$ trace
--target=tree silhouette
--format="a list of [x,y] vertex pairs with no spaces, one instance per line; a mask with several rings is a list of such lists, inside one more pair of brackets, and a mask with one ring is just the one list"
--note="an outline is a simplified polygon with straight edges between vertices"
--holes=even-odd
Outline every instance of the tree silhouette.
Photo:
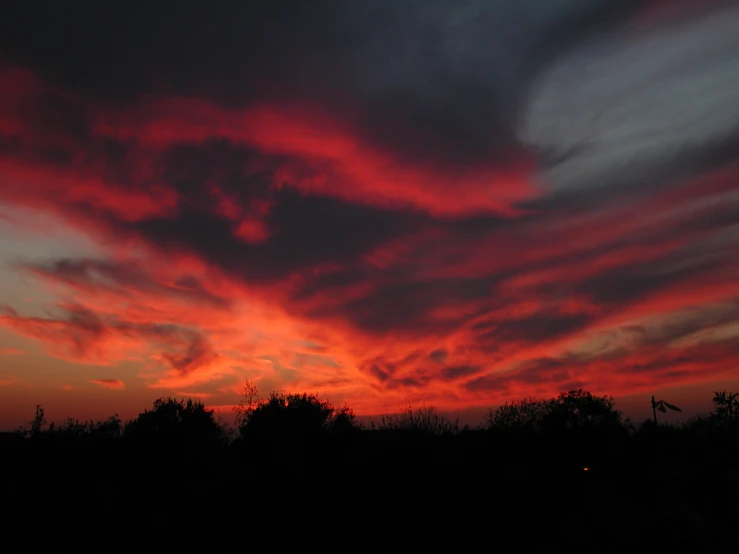
[[316,395],[302,394],[285,394],[272,392],[269,398],[258,402],[252,409],[245,411],[245,418],[240,427],[241,435],[254,434],[281,436],[313,434],[327,430],[330,426],[335,409],[328,401],[320,400]]
[[242,411],[243,417],[239,430],[241,435],[302,436],[328,432],[344,432],[358,429],[353,412],[348,406],[337,410],[329,401],[320,399],[314,394],[287,394],[272,392],[268,399],[255,402]]
[[25,425],[17,428],[16,433],[21,436],[29,438],[38,437],[45,433],[48,429],[47,426],[48,424],[43,407],[40,405],[36,405],[34,418]]
[[543,416],[542,425],[547,430],[574,431],[595,430],[604,431],[616,429],[621,427],[621,413],[613,408],[615,404],[613,397],[609,396],[598,397],[587,391],[577,389],[562,393],[551,402],[549,412]]
[[215,420],[213,411],[206,409],[202,402],[198,401],[162,397],[154,401],[152,410],[146,410],[135,419],[126,424],[123,431],[124,437],[141,440],[163,442],[182,442],[215,443],[224,441],[227,435],[225,429]]
[[561,393],[558,397],[549,399],[539,399],[531,398],[507,403],[494,411],[490,411],[487,417],[489,429],[524,431],[571,431],[615,429],[621,427],[621,413],[614,409],[614,399],[609,396],[598,397],[587,391],[579,389]]
[[490,410],[486,417],[487,425],[488,429],[494,429],[512,431],[530,431],[539,430],[544,416],[550,412],[553,406],[553,399],[540,399],[529,397],[528,399],[514,400],[510,401],[494,410]]
[[255,409],[259,402],[259,393],[257,387],[246,378],[240,396],[241,396],[238,406],[234,407],[233,410],[235,414],[236,424],[239,429],[245,425],[252,411]]
[[655,397],[653,395],[651,398],[651,403],[653,411],[653,415],[654,423],[656,426],[658,423],[656,411],[658,410],[662,412],[662,413],[666,413],[668,409],[671,410],[681,412],[680,408],[674,405],[670,404],[663,400],[655,401]]
[[34,419],[30,423],[30,429],[29,433],[31,437],[40,435],[44,430],[47,424],[44,410],[41,405],[36,405],[36,409]]
[[723,391],[719,392],[715,392],[715,395],[712,401],[715,405],[714,418],[721,422],[732,422],[739,417],[739,393],[734,393]]

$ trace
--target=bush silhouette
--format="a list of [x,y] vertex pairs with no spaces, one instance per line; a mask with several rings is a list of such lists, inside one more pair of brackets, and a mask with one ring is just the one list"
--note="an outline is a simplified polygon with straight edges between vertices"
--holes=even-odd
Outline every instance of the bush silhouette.
[[146,410],[135,419],[126,424],[123,431],[124,437],[136,440],[151,442],[169,442],[221,443],[226,441],[227,431],[216,421],[212,410],[207,410],[201,401],[197,401],[163,397],[154,401],[152,410]]
[[348,406],[342,406],[342,407],[334,411],[328,425],[329,430],[336,434],[343,434],[355,432],[361,429],[361,425],[357,421],[353,409]]
[[260,401],[245,413],[240,429],[242,436],[253,434],[277,436],[303,436],[331,432],[345,432],[354,430],[358,428],[353,411],[347,407],[337,410],[330,402],[320,399],[314,394],[287,394],[272,392],[268,399]]
[[408,431],[424,435],[449,435],[459,433],[459,419],[450,420],[438,412],[434,406],[425,406],[415,409],[409,404],[403,411],[397,414],[382,415],[380,424],[377,429],[387,431]]
[[574,432],[625,429],[620,412],[614,409],[614,399],[609,396],[599,397],[581,389],[561,393],[557,398],[541,399],[532,398],[510,402],[487,414],[487,429],[508,431],[543,432],[557,432],[570,431]]
[[739,394],[723,391],[716,392],[712,401],[715,407],[712,417],[716,422],[723,424],[735,424],[739,419]]
[[487,429],[523,432],[537,431],[541,430],[542,423],[546,415],[550,413],[553,408],[553,399],[540,399],[531,397],[527,399],[513,400],[494,410],[490,410],[486,417]]
[[57,440],[70,441],[93,440],[107,440],[117,438],[121,436],[123,429],[122,423],[117,414],[104,420],[98,421],[80,421],[69,417],[60,424],[50,423],[47,433],[55,436]]
[[622,428],[621,413],[614,409],[614,397],[607,396],[599,397],[581,389],[577,389],[561,394],[552,401],[550,410],[544,417],[542,422],[545,429],[564,431],[588,431],[595,430],[603,432]]

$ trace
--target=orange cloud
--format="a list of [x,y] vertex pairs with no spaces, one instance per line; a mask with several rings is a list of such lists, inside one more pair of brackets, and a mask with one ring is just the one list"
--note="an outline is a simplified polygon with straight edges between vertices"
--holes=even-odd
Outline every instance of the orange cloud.
[[88,382],[104,388],[112,390],[125,390],[125,384],[123,381],[116,379],[93,379]]
[[12,347],[3,347],[5,348],[0,348],[0,356],[16,356],[25,354],[25,351],[21,349]]

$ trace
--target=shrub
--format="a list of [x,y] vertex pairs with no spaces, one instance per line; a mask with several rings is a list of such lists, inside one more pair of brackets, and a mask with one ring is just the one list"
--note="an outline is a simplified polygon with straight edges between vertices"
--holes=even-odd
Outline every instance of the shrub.
[[207,410],[201,401],[178,399],[167,397],[163,397],[154,401],[152,410],[146,410],[135,419],[126,423],[123,432],[124,436],[132,439],[150,441],[210,443],[227,442],[227,430],[215,420],[213,410]]
[[415,410],[410,404],[402,412],[395,414],[383,414],[381,417],[381,422],[377,429],[391,431],[410,431],[427,435],[444,435],[457,434],[459,431],[459,418],[451,420],[440,414],[434,406],[424,406]]

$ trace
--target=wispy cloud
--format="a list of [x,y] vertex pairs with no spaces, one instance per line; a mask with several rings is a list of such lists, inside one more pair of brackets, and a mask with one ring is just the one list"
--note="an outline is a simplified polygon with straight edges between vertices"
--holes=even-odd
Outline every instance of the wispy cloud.
[[0,349],[0,356],[19,356],[25,354],[25,351],[21,349],[13,347],[4,347]]
[[93,379],[88,382],[107,389],[114,390],[125,390],[125,384],[123,381],[116,379]]

